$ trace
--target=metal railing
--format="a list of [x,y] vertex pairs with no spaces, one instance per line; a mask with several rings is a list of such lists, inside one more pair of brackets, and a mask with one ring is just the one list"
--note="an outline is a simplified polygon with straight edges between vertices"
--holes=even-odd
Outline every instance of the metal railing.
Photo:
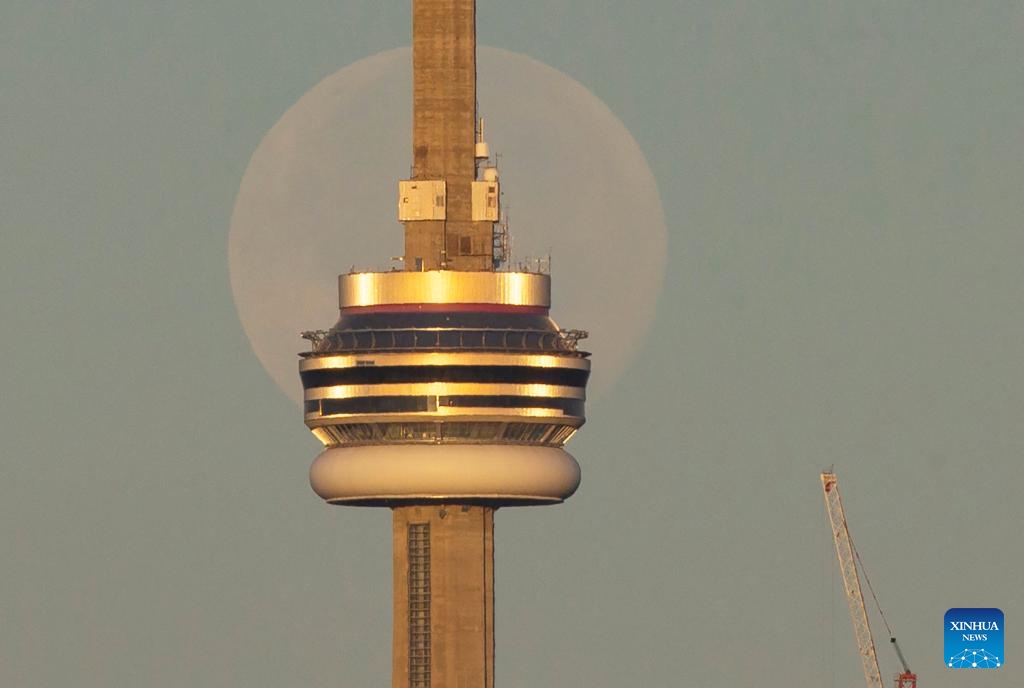
[[359,351],[392,350],[434,350],[438,351],[469,350],[578,352],[578,341],[589,335],[585,330],[560,330],[556,332],[537,330],[478,328],[397,328],[393,329],[314,330],[301,332],[301,336],[311,342],[313,354]]

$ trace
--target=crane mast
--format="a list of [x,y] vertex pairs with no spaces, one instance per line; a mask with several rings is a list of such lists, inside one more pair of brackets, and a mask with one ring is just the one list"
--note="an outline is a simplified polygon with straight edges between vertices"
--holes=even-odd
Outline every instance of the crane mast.
[[874,641],[868,620],[852,542],[848,529],[836,475],[831,472],[822,472],[821,478],[826,508],[828,515],[856,641],[868,688],[883,688]]

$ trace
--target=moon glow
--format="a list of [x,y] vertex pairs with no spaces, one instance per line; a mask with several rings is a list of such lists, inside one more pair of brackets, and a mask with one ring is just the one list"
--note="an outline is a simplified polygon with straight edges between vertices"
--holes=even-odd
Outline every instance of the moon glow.
[[[257,357],[277,385],[296,402],[302,399],[295,354],[305,348],[300,331],[329,328],[338,318],[336,275],[353,270],[387,270],[401,264],[388,261],[403,252],[403,227],[397,220],[397,181],[409,176],[411,125],[411,51],[403,48],[377,54],[338,70],[306,93],[268,132],[253,155],[239,188],[229,234],[229,269],[236,310]],[[599,99],[570,77],[528,57],[484,46],[478,53],[478,92],[486,139],[499,158],[504,207],[509,213],[513,266],[533,267],[537,258],[551,259],[553,316],[561,327],[589,330],[580,347],[593,352],[594,372],[589,386],[591,398],[605,394],[629,363],[650,327],[665,268],[666,230],[655,180],[640,149],[624,126]]]

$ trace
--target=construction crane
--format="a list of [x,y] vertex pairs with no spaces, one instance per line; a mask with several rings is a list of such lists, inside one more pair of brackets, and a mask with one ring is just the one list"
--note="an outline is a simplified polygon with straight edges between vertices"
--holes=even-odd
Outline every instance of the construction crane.
[[[854,632],[862,665],[868,688],[883,688],[874,641],[868,620],[857,563],[859,559],[849,531],[835,473],[828,471],[821,474],[824,498]],[[879,605],[879,611],[890,635],[890,640],[903,667],[903,672],[896,675],[895,688],[917,688],[917,675],[911,672]],[[872,591],[877,606],[877,598]]]

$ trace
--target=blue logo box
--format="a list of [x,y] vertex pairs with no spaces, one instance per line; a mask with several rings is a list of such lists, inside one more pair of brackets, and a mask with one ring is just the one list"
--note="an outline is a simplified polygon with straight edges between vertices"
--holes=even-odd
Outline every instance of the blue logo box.
[[947,667],[961,669],[984,668],[1000,668],[1004,662],[1004,616],[1002,611],[996,608],[951,608],[944,615],[944,662]]

